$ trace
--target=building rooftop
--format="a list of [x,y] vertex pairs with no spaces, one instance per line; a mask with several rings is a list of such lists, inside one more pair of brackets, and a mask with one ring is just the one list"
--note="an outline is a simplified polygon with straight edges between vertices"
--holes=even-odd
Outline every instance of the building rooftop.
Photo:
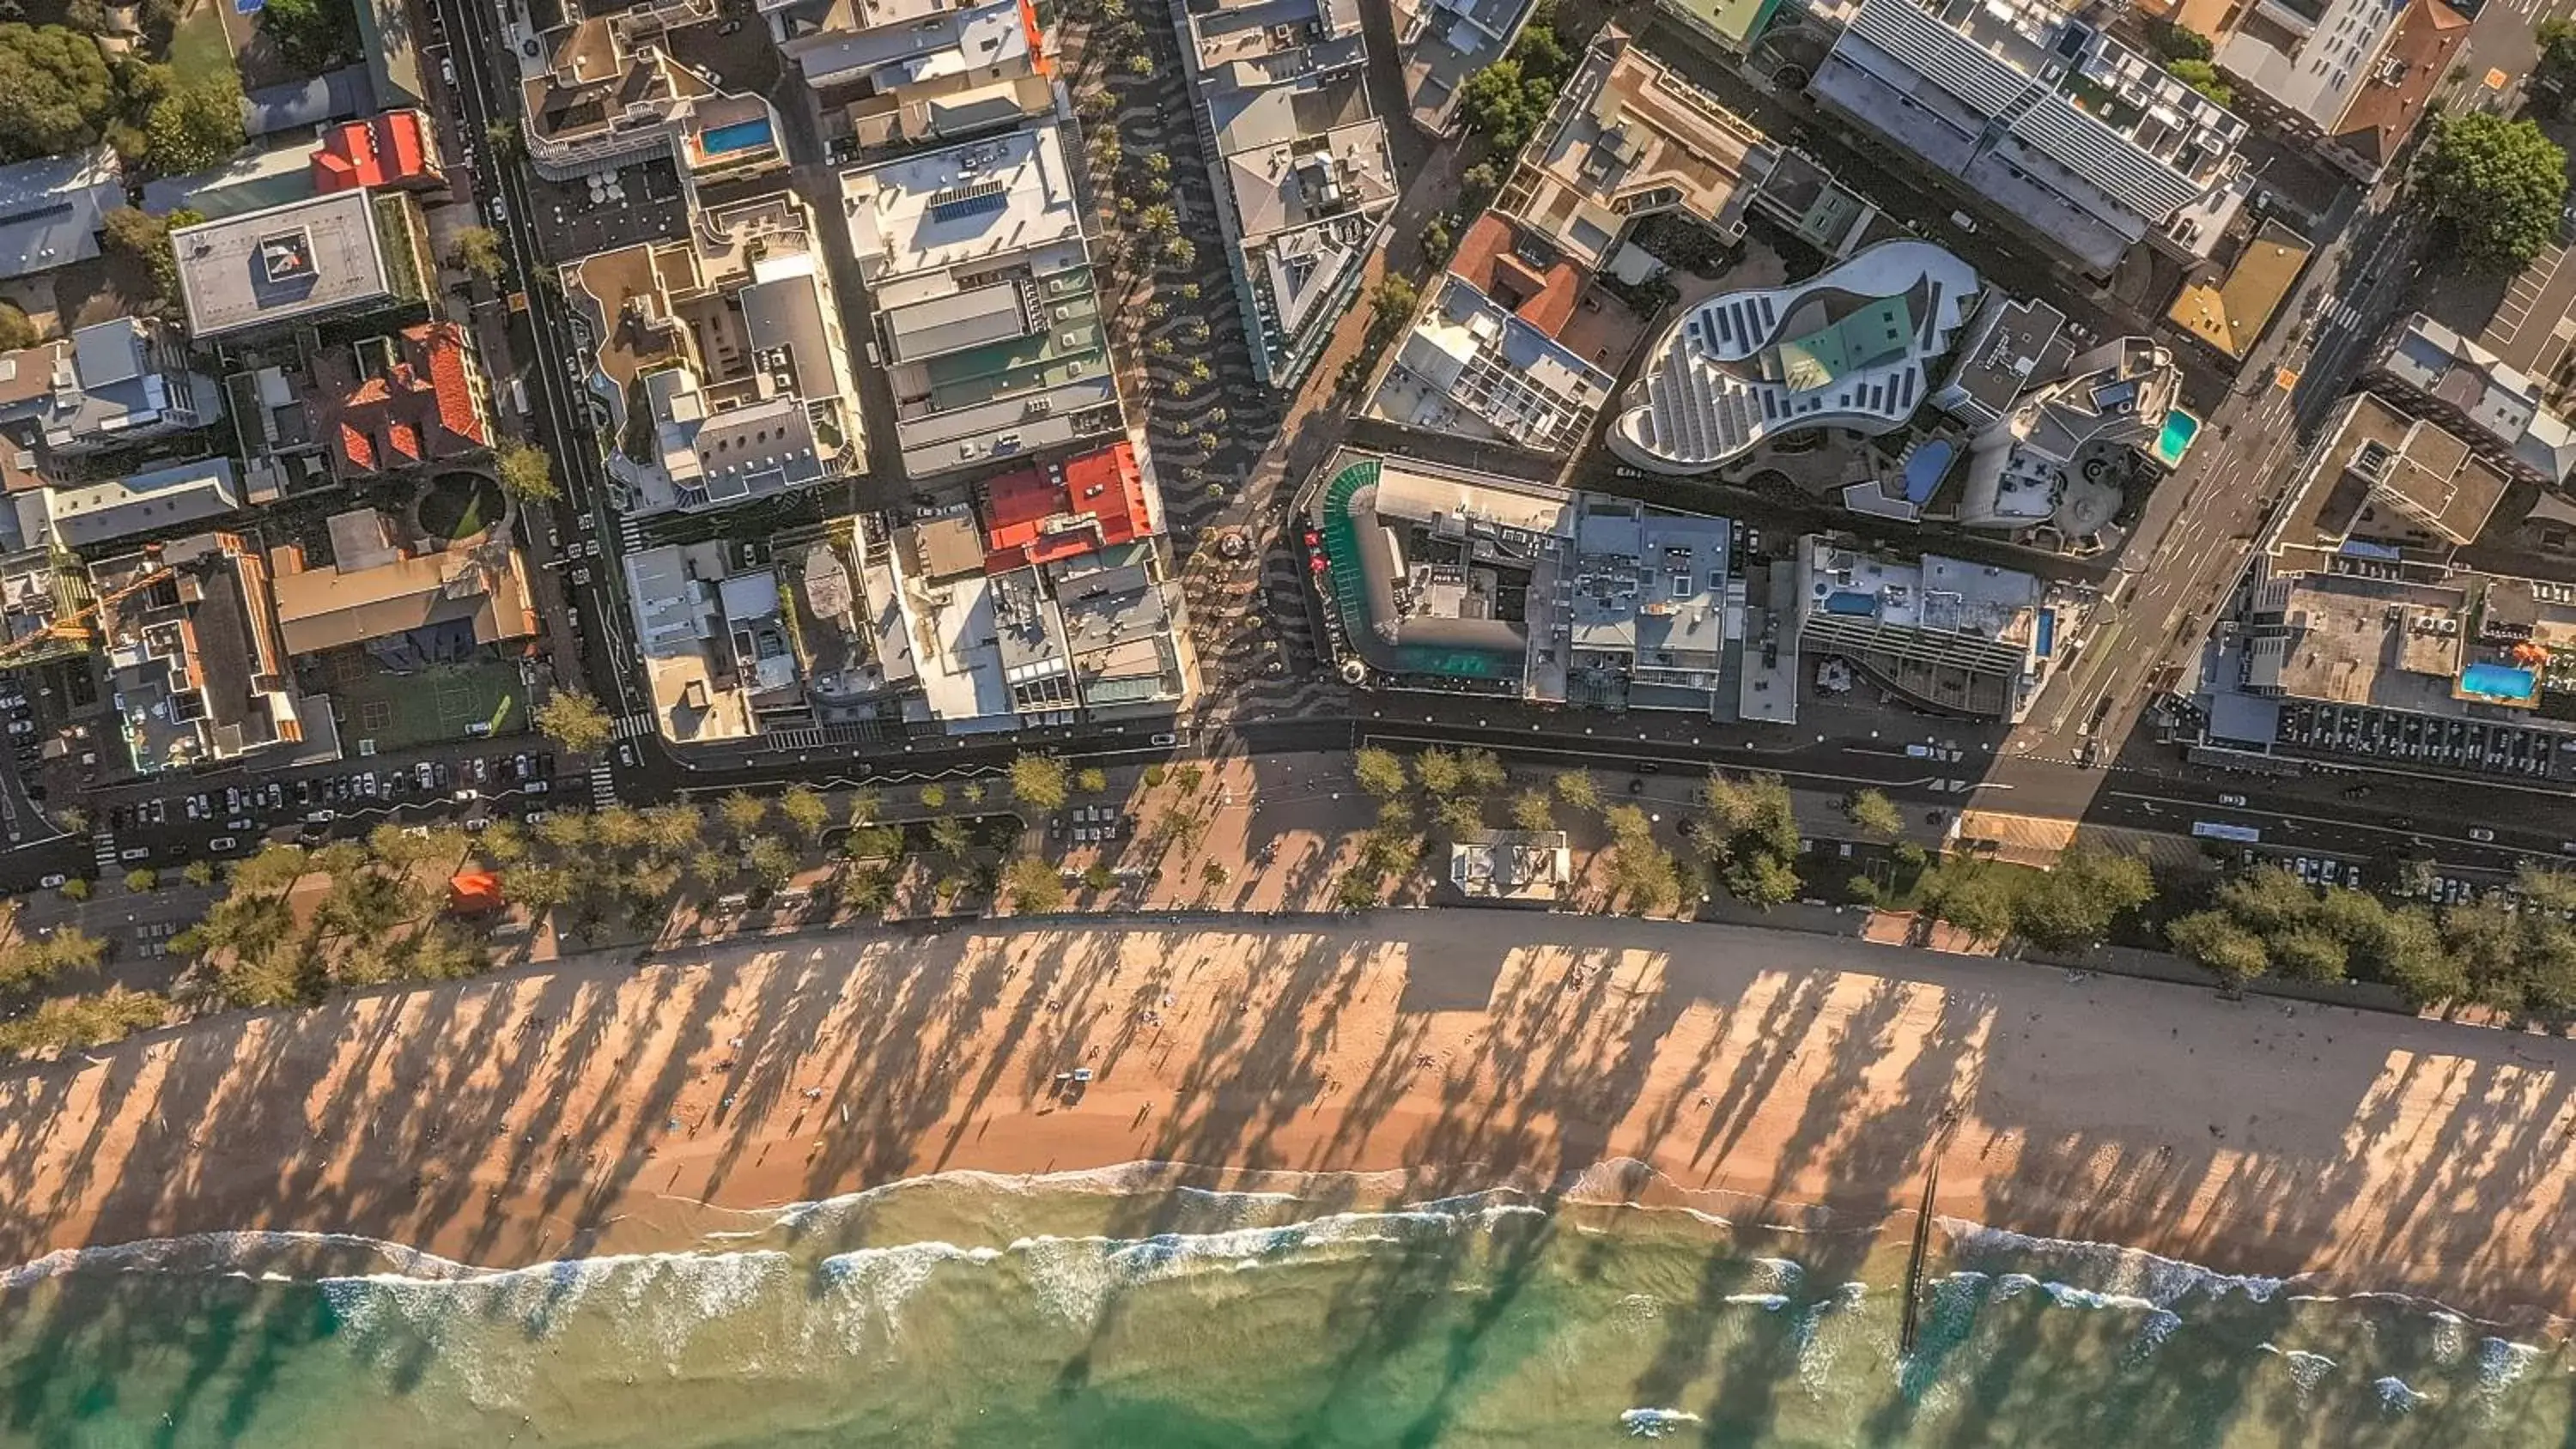
[[1651,351],[1607,433],[1614,453],[1640,468],[1667,474],[1703,473],[1772,435],[1822,426],[1880,434],[1904,425],[1933,390],[1926,369],[1949,350],[1981,287],[1974,269],[1935,245],[1911,239],[1878,243],[1798,285],[1720,294],[1681,313]]
[[184,348],[156,319],[118,317],[80,328],[71,337],[0,355],[0,424],[22,425],[49,455],[76,455],[146,441],[179,429],[208,425],[221,419],[223,411],[217,386],[188,367]]
[[2439,560],[2476,537],[2509,487],[2509,479],[2441,425],[2413,417],[2375,394],[2361,391],[2346,400],[2293,498],[2266,542],[2278,570],[2329,569],[2337,557],[2388,559],[2411,554]]
[[1633,216],[1674,207],[1726,232],[1736,224],[1751,194],[1777,161],[1779,153],[1756,129],[1613,27],[1597,38],[1561,91],[1547,119],[1507,181],[1496,203],[1591,270],[1604,266]]
[[[1368,407],[1372,414],[1427,431],[1486,438],[1543,453],[1570,453],[1610,394],[1616,380],[1460,275],[1446,274],[1399,347],[1395,364]],[[1530,300],[1545,301],[1544,290]]]
[[999,475],[981,483],[987,571],[994,572],[1025,564],[1045,564],[1133,541],[1157,531],[1153,505],[1132,443],[1125,441],[1055,463]]
[[125,538],[174,532],[239,509],[241,502],[231,459],[216,457],[168,466],[121,478],[25,491],[12,495],[25,545],[59,544],[77,550]]
[[2307,240],[2277,221],[2266,218],[2256,236],[2223,269],[2205,268],[2188,280],[2169,309],[2167,319],[2226,356],[2240,360],[2262,336],[2278,309],[2293,289],[2313,250]]
[[1058,128],[1050,124],[843,173],[840,183],[861,275],[872,286],[889,279],[1007,256],[1082,236],[1080,210]]
[[2108,270],[2135,241],[2154,236],[2192,256],[2207,253],[2240,203],[2242,121],[2082,19],[2043,0],[1964,0],[1935,12],[1914,0],[1863,0],[1809,87],[1814,94],[1964,181],[1996,208],[2096,272]]
[[99,254],[99,234],[105,212],[125,204],[125,192],[113,150],[103,144],[77,154],[39,158],[0,168],[0,278],[22,277],[89,259]]
[[415,110],[395,110],[364,121],[349,122],[327,130],[311,155],[312,188],[316,194],[363,188],[436,183],[440,178],[426,116]]
[[99,563],[96,575],[103,591],[119,589],[166,567],[172,574],[102,609],[101,626],[124,736],[137,769],[147,771],[231,759],[272,746],[302,742],[308,710],[328,712],[294,693],[261,557],[235,534],[212,533],[187,536],[141,554]]
[[391,300],[396,294],[396,274],[389,264],[371,193],[357,189],[175,230],[171,234],[191,335],[201,341],[245,330]]
[[2509,458],[2515,468],[2554,485],[2576,472],[2576,428],[2546,406],[2538,383],[2462,335],[2419,313],[2397,328],[2373,364],[2379,374],[2450,408]]
[[2230,77],[2302,118],[2333,145],[2375,169],[2388,163],[2421,117],[2471,22],[2439,0],[2324,0],[2309,29],[2294,28],[2273,15],[2251,11],[2217,47],[2216,62]]
[[[524,638],[537,631],[524,572],[515,552],[502,542],[409,557],[391,543],[389,527],[372,509],[356,511],[377,530],[382,548],[318,568],[300,568],[301,556],[289,548],[272,585],[287,652],[298,656],[417,633],[426,634],[451,629],[478,647]],[[335,540],[343,534],[342,514],[332,520]]]
[[2066,333],[2067,318],[2057,307],[2040,300],[2017,300],[1995,291],[1984,298],[1958,347],[1947,382],[1934,401],[1954,413],[1975,422],[1991,421],[2007,412],[2035,380],[2045,381],[2061,372],[2073,354],[2073,339]]
[[1251,241],[1356,210],[1374,209],[1392,203],[1399,191],[1384,126],[1370,119],[1314,134],[1289,137],[1227,154],[1228,189],[1235,200],[1241,237]]
[[490,431],[471,376],[466,334],[459,325],[441,320],[362,340],[314,357],[314,404],[340,470],[360,476],[470,455],[491,446]]

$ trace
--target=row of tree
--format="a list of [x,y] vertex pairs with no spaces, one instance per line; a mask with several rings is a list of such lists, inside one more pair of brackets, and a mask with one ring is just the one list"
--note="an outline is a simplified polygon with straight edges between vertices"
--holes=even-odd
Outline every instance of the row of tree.
[[2209,908],[2177,918],[2165,927],[2173,951],[2238,985],[2263,976],[2324,983],[2354,979],[2389,984],[2418,1006],[2468,1002],[2510,1012],[2561,1015],[2576,1011],[2576,929],[2566,917],[2576,910],[2576,876],[2525,863],[2508,900],[2491,899],[2435,911],[2417,904],[2392,906],[2366,891],[2315,888],[2280,867],[2263,866],[2223,883]]
[[96,36],[64,25],[31,25],[16,21],[0,24],[0,160],[14,161],[67,153],[107,139],[129,164],[156,175],[178,175],[214,166],[242,147],[246,140],[238,76],[228,67],[214,76],[184,81],[170,65],[129,55],[110,63]]

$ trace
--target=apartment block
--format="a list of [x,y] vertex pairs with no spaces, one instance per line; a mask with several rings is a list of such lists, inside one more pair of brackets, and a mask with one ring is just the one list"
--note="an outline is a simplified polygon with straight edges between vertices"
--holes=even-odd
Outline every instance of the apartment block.
[[687,240],[641,244],[564,265],[565,292],[597,338],[591,389],[613,418],[615,441],[605,458],[623,510],[637,514],[707,510],[832,483],[863,467],[865,454],[857,396],[830,280],[801,202],[784,191],[700,214]]
[[1124,433],[1124,420],[1085,235],[1084,209],[1060,127],[1052,122],[842,173],[841,190],[861,277],[868,289],[895,402],[898,442],[906,476],[922,479],[1004,464]]
[[2112,40],[2084,18],[2040,0],[1863,0],[1809,84],[1815,99],[1951,178],[1995,217],[2089,273],[2107,273],[2141,241],[2186,262],[2207,257],[2248,194],[2243,120],[2171,77],[2157,62]]
[[836,131],[845,126],[849,143],[863,149],[957,140],[1045,115],[1053,103],[1053,77],[1044,32],[1033,0],[795,0],[760,5],[779,30],[781,55],[800,72]]
[[1794,561],[1795,644],[1803,659],[1839,659],[1895,695],[1932,707],[2010,721],[2022,720],[2060,659],[2070,653],[2091,606],[2089,597],[2025,573],[1931,554],[1912,561],[1872,554],[1825,536],[1801,538]]
[[1366,45],[1357,0],[1184,0],[1173,7],[1218,213],[1258,377],[1275,388],[1295,387],[1354,298],[1382,220],[1398,196],[1384,124],[1371,114],[1366,85]]

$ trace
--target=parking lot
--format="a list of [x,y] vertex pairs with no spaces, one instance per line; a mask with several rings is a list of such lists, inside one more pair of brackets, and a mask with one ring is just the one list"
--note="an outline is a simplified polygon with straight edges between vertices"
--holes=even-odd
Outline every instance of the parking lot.
[[2275,743],[2298,753],[2330,761],[2340,759],[2406,768],[2415,767],[2542,781],[2564,781],[2576,772],[2576,761],[2563,758],[2576,750],[2576,737],[2555,730],[2507,723],[2446,719],[2363,706],[2295,703],[2281,709]]
[[528,821],[543,819],[557,791],[587,781],[554,779],[551,751],[528,749],[335,771],[292,780],[232,784],[107,808],[93,830],[98,875],[104,879],[141,867],[163,868],[199,859],[233,858],[253,853],[270,840],[292,838],[311,843],[332,836],[361,836],[379,824],[418,826],[445,819],[477,832],[501,815]]

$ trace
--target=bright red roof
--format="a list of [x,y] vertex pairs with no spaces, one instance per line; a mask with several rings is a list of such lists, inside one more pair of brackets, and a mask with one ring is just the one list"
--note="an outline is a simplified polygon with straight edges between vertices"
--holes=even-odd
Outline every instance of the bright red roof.
[[335,420],[344,465],[360,473],[453,457],[489,446],[488,429],[476,406],[462,329],[452,322],[438,321],[405,329],[391,336],[390,366],[383,373],[357,374],[341,353],[333,355],[329,366],[317,365],[316,378],[322,405]]
[[400,109],[368,120],[346,122],[327,131],[311,162],[315,190],[325,193],[365,187],[397,185],[438,175],[428,162],[428,149],[418,112]]
[[1048,563],[1134,540],[1153,532],[1141,472],[1131,444],[1124,441],[1060,464],[1061,482],[1046,469],[1032,468],[996,477],[984,483],[989,572],[1023,565]]

